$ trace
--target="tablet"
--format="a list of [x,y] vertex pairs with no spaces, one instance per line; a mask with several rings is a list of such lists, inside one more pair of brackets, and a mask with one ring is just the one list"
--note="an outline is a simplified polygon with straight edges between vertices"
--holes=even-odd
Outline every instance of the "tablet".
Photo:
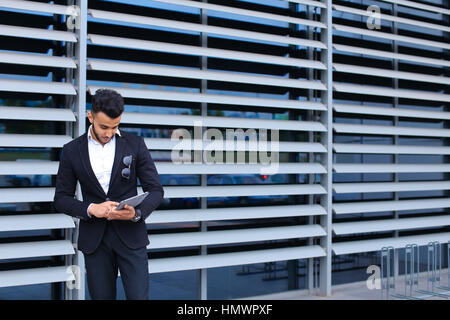
[[115,209],[116,210],[122,210],[126,204],[130,206],[135,207],[137,206],[148,196],[149,192],[145,192],[145,193],[129,198],[122,201],[119,204]]

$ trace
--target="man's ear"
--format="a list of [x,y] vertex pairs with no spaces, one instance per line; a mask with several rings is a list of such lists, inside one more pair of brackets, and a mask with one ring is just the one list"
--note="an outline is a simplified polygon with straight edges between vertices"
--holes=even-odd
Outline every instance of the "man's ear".
[[88,111],[88,118],[91,124],[92,124],[94,119],[93,115],[91,111]]

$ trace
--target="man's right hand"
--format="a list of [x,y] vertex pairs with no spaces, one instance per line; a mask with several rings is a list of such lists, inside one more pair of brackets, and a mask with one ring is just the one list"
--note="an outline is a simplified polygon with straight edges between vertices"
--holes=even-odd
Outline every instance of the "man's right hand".
[[92,216],[94,216],[98,218],[107,218],[109,214],[109,212],[119,205],[119,202],[107,201],[99,204],[93,204],[89,206],[88,213]]

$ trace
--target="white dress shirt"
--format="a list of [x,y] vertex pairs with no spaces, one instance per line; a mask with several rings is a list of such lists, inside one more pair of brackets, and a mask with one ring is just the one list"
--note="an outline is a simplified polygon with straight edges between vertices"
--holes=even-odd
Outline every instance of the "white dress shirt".
[[[109,142],[103,145],[95,140],[91,133],[92,124],[88,131],[88,148],[90,161],[93,171],[106,195],[108,193],[111,176],[112,169],[114,161],[116,145],[115,140],[115,134]],[[120,132],[118,129],[117,133],[120,137]]]

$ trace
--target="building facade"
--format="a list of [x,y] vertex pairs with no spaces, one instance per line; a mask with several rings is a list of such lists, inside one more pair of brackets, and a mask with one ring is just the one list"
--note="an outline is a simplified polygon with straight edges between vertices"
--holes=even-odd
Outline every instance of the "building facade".
[[201,0],[53,0],[0,0],[0,299],[89,299],[85,284],[82,254],[76,250],[77,221],[53,209],[54,181],[62,146],[86,131],[92,95],[98,88],[113,88],[123,95],[126,105],[120,129],[143,136],[163,181],[165,200],[146,222],[151,243],[148,247],[151,299],[231,299],[304,288],[317,295],[331,295],[334,284],[365,280],[367,267],[379,264],[379,251],[384,247],[404,248],[408,243],[424,246],[435,240],[446,246],[450,239],[449,157],[450,55],[450,5],[448,0],[321,0]]

